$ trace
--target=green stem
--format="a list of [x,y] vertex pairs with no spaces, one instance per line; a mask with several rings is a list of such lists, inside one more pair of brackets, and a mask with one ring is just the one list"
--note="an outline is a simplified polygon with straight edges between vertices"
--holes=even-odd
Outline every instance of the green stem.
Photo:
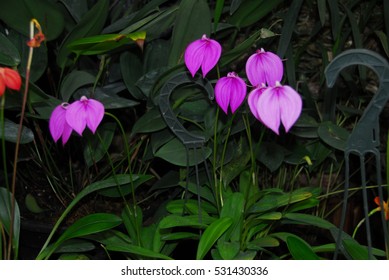
[[7,165],[6,156],[5,137],[5,124],[4,117],[5,99],[5,95],[3,95],[1,99],[0,108],[0,118],[1,132],[2,138],[1,136],[2,152],[3,167],[4,175],[5,185],[8,190],[9,191],[10,191],[9,186],[8,176]]
[[216,168],[217,162],[217,144],[218,140],[217,135],[218,128],[219,112],[220,111],[219,107],[217,107],[216,112],[216,114],[214,126],[214,134],[213,161],[213,172],[215,187],[215,198],[218,211],[220,212],[221,208],[222,202],[221,190],[219,190],[219,184],[218,184]]

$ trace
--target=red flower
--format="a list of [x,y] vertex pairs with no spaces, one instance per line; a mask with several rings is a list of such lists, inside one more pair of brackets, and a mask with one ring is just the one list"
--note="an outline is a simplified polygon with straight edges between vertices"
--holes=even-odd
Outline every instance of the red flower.
[[0,67],[0,95],[1,97],[4,93],[6,88],[7,87],[14,90],[20,90],[21,84],[21,78],[18,72],[17,71],[10,68],[4,67]]
[[[388,203],[385,201],[383,201],[383,206],[385,215],[385,219],[388,220],[389,220],[389,210]],[[379,207],[376,208],[379,210],[381,210],[380,207],[380,200],[378,196],[376,197],[375,197],[374,201]]]

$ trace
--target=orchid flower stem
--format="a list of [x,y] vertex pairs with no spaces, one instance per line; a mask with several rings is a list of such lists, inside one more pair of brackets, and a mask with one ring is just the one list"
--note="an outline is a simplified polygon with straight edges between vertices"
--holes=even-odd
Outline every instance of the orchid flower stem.
[[[353,236],[351,237],[355,239],[356,234],[361,225],[365,222],[366,219],[364,217],[357,225],[354,230],[352,235]],[[370,217],[375,213],[381,210],[380,209],[378,206],[377,208],[376,208],[371,211],[370,212],[368,215]]]
[[[11,214],[9,234],[8,255],[8,259],[10,259],[12,254],[12,250],[13,246],[12,247],[13,240],[12,242],[14,232],[13,231],[14,224],[15,220],[15,210],[16,198],[15,200],[16,185],[17,167],[19,151],[20,143],[23,127],[23,123],[28,96],[30,73],[33,55],[33,47],[30,47],[28,57],[26,68],[25,83],[20,119],[18,130],[17,138],[15,146],[14,162],[13,167],[12,181],[11,190],[12,195],[11,208]],[[35,27],[33,20],[30,23],[30,38],[33,39],[34,35],[34,25]],[[15,257],[17,257],[17,253],[15,250]]]
[[[248,143],[249,144],[251,163],[251,168],[252,182],[254,186],[256,183],[256,178],[255,174],[256,166],[255,156],[254,153],[252,140],[251,133],[250,123],[249,119],[248,114],[244,114],[243,119],[246,130]],[[263,134],[262,132],[260,141],[262,140]]]
[[[111,113],[105,112],[105,116],[106,115],[114,119],[116,123],[117,123],[122,134],[125,152],[126,152],[128,163],[128,169],[130,177],[131,185],[132,193],[131,191],[133,204],[133,209],[130,208],[127,203],[125,205],[130,214],[132,214],[136,217],[137,213],[136,209],[137,205],[137,201],[135,195],[135,188],[133,180],[132,165],[131,153],[129,147],[129,143],[126,134],[122,125],[119,119]],[[136,229],[138,240],[137,239],[138,245],[140,245],[141,236],[140,235],[140,230],[137,226]],[[112,165],[112,169],[114,170],[113,167]]]
[[217,164],[217,150],[218,144],[217,146],[218,140],[217,135],[218,128],[218,124],[220,108],[218,107],[217,106],[216,113],[214,127],[214,137],[213,158],[213,172],[215,187],[215,195],[217,207],[220,212],[223,202],[221,191],[218,184],[216,168]]
[[220,169],[220,176],[219,180],[220,188],[224,187],[223,186],[223,175],[224,177],[223,170],[225,157],[228,145],[228,141],[231,133],[231,128],[236,114],[233,114],[231,118],[229,119],[228,126],[227,134],[225,140],[222,153]]

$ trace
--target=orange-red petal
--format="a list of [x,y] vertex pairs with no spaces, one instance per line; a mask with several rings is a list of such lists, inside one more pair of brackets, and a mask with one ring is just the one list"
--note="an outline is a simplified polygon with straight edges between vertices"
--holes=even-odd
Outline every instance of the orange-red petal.
[[4,80],[1,74],[0,77],[0,96],[2,96],[4,94],[6,86],[5,85]]
[[17,71],[10,68],[3,68],[3,79],[5,83],[5,86],[11,89],[16,90],[20,90],[22,81],[21,82],[21,78],[18,72]]

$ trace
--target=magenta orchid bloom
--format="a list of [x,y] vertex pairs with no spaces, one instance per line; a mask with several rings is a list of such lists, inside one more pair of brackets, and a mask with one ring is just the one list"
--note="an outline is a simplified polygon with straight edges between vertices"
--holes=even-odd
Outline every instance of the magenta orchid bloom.
[[292,88],[286,85],[282,85],[277,81],[275,86],[266,88],[258,97],[253,95],[250,107],[253,113],[261,122],[272,130],[278,135],[280,123],[282,123],[287,133],[297,120],[301,113],[302,109],[302,100],[299,94]]
[[221,55],[222,47],[217,41],[208,38],[203,34],[202,38],[193,42],[188,45],[185,51],[184,58],[185,63],[191,74],[193,78],[201,66],[202,71],[203,79],[209,71],[216,65]]
[[259,86],[263,84],[270,86],[275,86],[276,82],[282,80],[283,74],[283,65],[282,61],[279,56],[271,52],[267,52],[261,49],[254,54],[249,57],[246,63],[246,72],[249,82],[255,87]]
[[66,115],[68,103],[61,103],[63,104],[57,106],[53,111],[50,118],[49,123],[49,129],[52,136],[55,142],[57,142],[62,136],[62,144],[65,145],[69,138],[72,132],[72,129],[66,121]]
[[86,126],[94,133],[102,120],[104,115],[104,108],[103,104],[98,101],[93,99],[89,99],[83,95],[80,100],[74,102],[68,106],[66,116],[66,120],[69,125],[81,136]]
[[246,85],[242,78],[238,77],[237,73],[231,72],[226,76],[228,77],[223,77],[218,80],[215,86],[215,99],[218,104],[227,115],[228,111],[228,107],[230,107],[233,114],[243,102],[245,98],[247,90]]
[[86,126],[94,133],[102,120],[105,110],[103,104],[96,100],[88,98],[84,96],[78,101],[76,101],[69,105],[68,103],[63,103],[54,109],[50,117],[49,124],[49,130],[55,142],[57,142],[62,136],[62,143],[65,145],[74,129],[81,136]]

